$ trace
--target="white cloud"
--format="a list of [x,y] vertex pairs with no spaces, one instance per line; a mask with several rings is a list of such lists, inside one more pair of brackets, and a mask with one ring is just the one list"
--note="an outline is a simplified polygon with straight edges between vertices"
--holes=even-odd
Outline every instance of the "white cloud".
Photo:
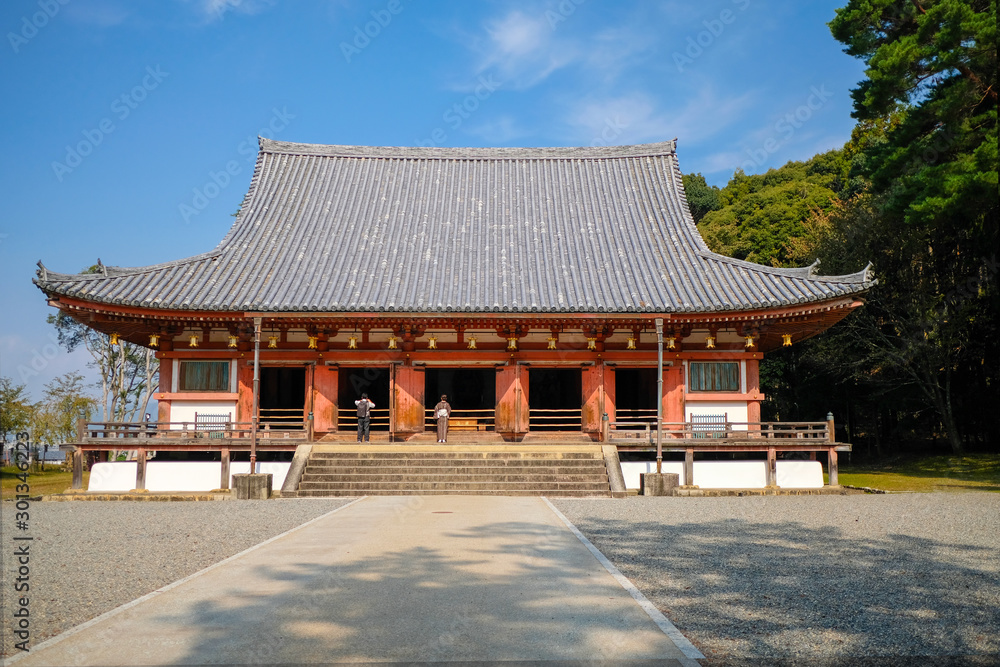
[[466,128],[468,134],[478,137],[485,143],[489,145],[502,145],[531,134],[519,126],[513,116],[504,115],[494,119]]
[[481,51],[482,57],[477,69],[478,74],[490,69],[497,71],[499,76],[514,89],[529,88],[543,81],[556,71],[580,59],[580,53],[574,44],[564,39],[557,39],[553,27],[542,13],[531,16],[515,10],[500,19],[488,22],[485,29],[490,39],[474,43],[474,47]]
[[67,16],[78,23],[105,28],[116,26],[125,22],[129,16],[129,10],[114,2],[92,1],[94,2],[71,3],[66,8]]
[[262,12],[274,5],[274,0],[194,0],[198,11],[207,22],[224,19],[227,14],[233,13],[247,15],[252,15]]
[[613,145],[663,141],[678,138],[682,145],[693,145],[705,140],[742,118],[751,101],[750,95],[720,100],[706,87],[694,99],[677,109],[666,107],[650,95],[644,92],[602,99],[592,99],[577,103],[567,115],[566,124],[575,129],[571,140],[575,143]]

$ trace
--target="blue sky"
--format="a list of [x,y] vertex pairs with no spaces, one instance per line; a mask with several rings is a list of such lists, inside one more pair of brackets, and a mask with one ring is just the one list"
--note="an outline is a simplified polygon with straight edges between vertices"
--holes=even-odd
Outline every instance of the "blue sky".
[[633,144],[677,138],[682,171],[703,173],[713,185],[724,185],[737,167],[752,174],[843,145],[852,129],[850,90],[864,77],[861,63],[845,55],[826,27],[842,0],[709,0],[705,1],[509,0],[492,2],[409,0],[340,1],[334,0],[6,0],[0,7],[4,150],[0,173],[5,205],[0,213],[0,274],[4,324],[0,329],[0,371],[40,398],[43,384],[70,370],[85,371],[86,355],[59,352],[44,317],[54,312],[31,282],[39,258],[54,272],[77,272],[101,259],[107,265],[138,266],[185,257],[212,249],[226,233],[250,182],[258,135],[295,142],[362,145],[557,146]]

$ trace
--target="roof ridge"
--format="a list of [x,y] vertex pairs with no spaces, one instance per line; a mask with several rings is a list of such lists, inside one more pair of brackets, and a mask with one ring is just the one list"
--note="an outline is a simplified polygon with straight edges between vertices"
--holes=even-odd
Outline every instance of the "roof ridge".
[[387,159],[493,160],[553,160],[606,159],[662,156],[676,154],[676,139],[663,142],[620,146],[570,147],[429,147],[333,145],[285,142],[259,137],[260,151],[274,154],[307,155],[330,157]]
[[767,273],[787,277],[831,283],[851,283],[864,284],[872,281],[870,277],[872,264],[870,263],[863,269],[855,273],[832,276],[819,275],[816,270],[820,263],[818,258],[812,264],[805,267],[772,267],[730,257],[709,251],[697,253],[704,259],[711,261],[717,261],[752,270],[762,273]]
[[42,265],[41,261],[38,262],[39,269],[35,272],[38,277],[35,282],[48,283],[69,280],[76,281],[99,280],[123,276],[139,275],[186,264],[215,258],[221,254],[221,250],[217,248],[214,250],[185,258],[146,266],[136,267],[105,266],[107,273],[89,273],[67,274],[52,271]]

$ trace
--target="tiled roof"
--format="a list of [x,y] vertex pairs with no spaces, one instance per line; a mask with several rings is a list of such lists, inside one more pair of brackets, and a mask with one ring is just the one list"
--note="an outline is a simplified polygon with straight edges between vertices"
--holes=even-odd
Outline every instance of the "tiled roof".
[[44,292],[103,303],[155,308],[214,311],[421,312],[635,312],[692,313],[758,309],[825,300],[863,292],[873,284],[866,270],[847,276],[815,276],[815,267],[779,270],[710,253],[696,229],[686,203],[673,142],[605,148],[413,148],[308,145],[262,140],[255,173],[234,226],[213,252],[139,269],[110,267],[96,275],[58,275],[41,267],[35,282]]

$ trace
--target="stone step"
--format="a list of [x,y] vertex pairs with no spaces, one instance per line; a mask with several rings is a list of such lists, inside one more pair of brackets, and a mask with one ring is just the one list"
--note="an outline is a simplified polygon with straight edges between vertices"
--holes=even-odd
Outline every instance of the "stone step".
[[442,495],[462,495],[556,497],[588,497],[599,498],[612,497],[608,490],[591,491],[579,490],[565,490],[545,488],[546,489],[494,490],[482,490],[472,491],[451,489],[421,490],[414,489],[394,490],[369,490],[363,491],[347,489],[343,490],[316,490],[282,493],[282,497],[294,498],[299,497],[344,497],[377,496]]
[[606,472],[600,471],[589,474],[561,474],[557,472],[546,474],[460,474],[451,473],[416,474],[389,472],[351,475],[318,475],[307,473],[303,474],[299,488],[318,483],[335,483],[347,481],[384,482],[453,482],[457,483],[470,482],[496,482],[500,483],[528,481],[542,483],[577,482],[596,483],[607,483]]
[[585,460],[603,460],[603,455],[600,451],[592,452],[540,452],[536,451],[518,452],[496,451],[419,451],[410,452],[400,451],[387,452],[383,451],[366,451],[358,450],[334,452],[326,451],[311,452],[311,460],[338,460],[347,458],[374,459],[403,459],[407,460],[430,459],[441,459],[450,460],[463,458],[489,460],[553,460],[562,461]]
[[553,482],[544,484],[528,481],[500,482],[491,481],[487,482],[442,482],[407,480],[395,482],[387,481],[374,481],[346,480],[348,481],[300,483],[299,491],[321,491],[352,490],[358,492],[390,491],[397,492],[410,490],[417,491],[462,491],[475,492],[480,491],[535,490],[545,491],[554,490],[572,490],[596,492],[609,490],[607,483],[561,482]]
[[594,462],[589,465],[564,466],[551,464],[541,465],[480,465],[475,462],[461,461],[453,464],[408,462],[403,461],[390,464],[376,465],[354,462],[349,462],[339,465],[317,465],[309,463],[304,472],[318,474],[338,474],[367,473],[383,471],[411,471],[415,473],[445,471],[489,473],[533,472],[562,471],[576,473],[605,469],[603,462]]

